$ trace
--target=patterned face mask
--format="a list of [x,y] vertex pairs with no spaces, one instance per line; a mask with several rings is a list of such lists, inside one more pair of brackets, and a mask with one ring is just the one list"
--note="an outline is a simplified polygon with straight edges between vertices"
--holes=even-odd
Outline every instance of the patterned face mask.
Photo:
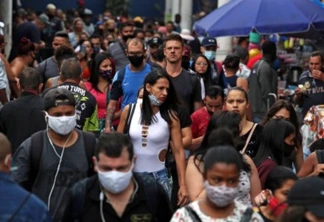
[[219,207],[223,207],[227,206],[232,203],[237,196],[239,189],[238,191],[238,186],[236,187],[228,187],[224,185],[222,186],[213,186],[208,183],[208,181],[205,181],[204,186],[205,186],[206,194],[209,200]]

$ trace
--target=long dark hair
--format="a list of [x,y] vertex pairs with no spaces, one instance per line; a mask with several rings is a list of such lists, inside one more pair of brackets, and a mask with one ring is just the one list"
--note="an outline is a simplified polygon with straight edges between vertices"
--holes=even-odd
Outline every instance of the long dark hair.
[[201,57],[205,59],[207,64],[207,68],[206,72],[202,74],[198,74],[199,76],[203,78],[205,85],[206,90],[209,86],[214,85],[211,73],[211,66],[209,61],[205,55],[201,54],[200,54],[195,57],[194,58],[193,60],[190,68],[194,71],[197,72],[195,68],[195,64],[197,60],[197,59]]
[[269,120],[273,118],[278,111],[284,108],[290,113],[289,123],[290,121],[294,126],[296,129],[296,139],[295,144],[298,146],[300,146],[302,141],[302,136],[300,131],[300,127],[295,109],[294,108],[290,102],[283,100],[278,100],[272,105],[264,117],[260,124],[263,125],[265,125]]
[[[115,73],[115,64],[114,60],[110,54],[106,53],[98,53],[94,58],[94,59],[89,62],[89,66],[91,71],[91,75],[89,81],[91,84],[93,89],[94,89],[99,92],[101,92],[99,88],[98,89],[99,77],[100,65],[105,59],[109,59],[111,63],[112,69],[112,75],[116,74]],[[110,81],[109,83],[111,83]]]
[[208,145],[209,136],[210,136],[212,131],[215,129],[223,127],[226,128],[230,129],[231,132],[234,138],[238,137],[240,133],[239,125],[241,120],[240,115],[237,113],[226,111],[216,111],[211,118],[207,127],[205,135],[201,144],[199,150],[205,149]]
[[[228,145],[234,147],[238,150],[237,148],[239,145],[238,140],[239,142],[239,137],[240,131],[239,127],[240,121],[240,115],[237,113],[226,111],[217,111],[212,117],[209,123],[203,140],[200,147],[196,151],[194,154],[194,163],[199,170],[199,163],[203,161],[204,157],[211,146],[215,146]],[[241,155],[243,162],[243,168],[245,171],[250,172],[250,166],[243,160],[243,156]]]
[[259,148],[257,153],[254,159],[254,161],[257,167],[267,158],[270,157],[279,165],[282,165],[284,156],[283,154],[284,140],[291,134],[296,132],[296,130],[292,123],[288,121],[283,120],[279,119],[272,119],[267,122],[264,126],[261,136]]
[[[144,124],[149,125],[152,123],[156,122],[157,120],[153,112],[150,101],[148,97],[149,93],[146,88],[146,84],[150,84],[152,87],[159,79],[163,78],[167,79],[169,83],[169,88],[167,97],[163,104],[159,107],[162,118],[169,124],[171,124],[172,119],[171,121],[170,115],[175,115],[176,113],[177,107],[179,103],[175,89],[170,79],[164,70],[153,70],[145,77],[143,85],[144,92],[143,95],[143,100],[141,114],[141,124]],[[172,116],[176,118],[178,117],[176,116]]]

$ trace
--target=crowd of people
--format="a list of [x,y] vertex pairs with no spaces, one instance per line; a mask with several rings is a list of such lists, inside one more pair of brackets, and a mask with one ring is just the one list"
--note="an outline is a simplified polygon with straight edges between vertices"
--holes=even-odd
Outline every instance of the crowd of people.
[[[115,18],[108,9],[96,23],[92,23],[92,12],[88,9],[77,10],[69,20],[64,12],[49,3],[45,12],[39,15],[32,11],[19,10],[15,17],[15,29],[10,56],[8,61],[3,51],[7,41],[0,34],[0,221],[183,221],[286,221],[324,221],[324,167],[323,138],[305,146],[295,105],[301,106],[303,117],[310,107],[324,103],[324,55],[317,50],[311,54],[308,69],[301,75],[292,101],[277,99],[278,89],[278,74],[274,65],[277,55],[277,47],[274,42],[264,39],[257,44],[254,37],[262,37],[253,32],[250,37],[239,38],[232,52],[222,61],[216,61],[217,41],[214,37],[197,37],[194,32],[179,27],[179,14],[176,22],[150,23],[139,17],[132,19],[125,17]],[[248,51],[258,48],[262,53],[256,60]],[[305,149],[309,156],[304,157]]]

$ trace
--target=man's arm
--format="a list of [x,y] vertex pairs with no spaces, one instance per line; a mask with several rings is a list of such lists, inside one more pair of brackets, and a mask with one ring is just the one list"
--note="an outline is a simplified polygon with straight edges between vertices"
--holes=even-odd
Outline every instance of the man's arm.
[[109,103],[107,107],[105,123],[105,132],[111,132],[112,122],[114,114],[116,109],[117,103],[117,101],[115,100],[110,99]]
[[6,93],[6,89],[4,88],[2,89],[0,89],[0,101],[3,105],[8,102],[8,99]]
[[31,142],[31,138],[28,138],[28,139],[24,141],[16,151],[13,157],[14,168],[17,167],[17,169],[12,172],[12,174],[14,181],[18,183],[20,185],[27,190],[31,191],[32,186],[33,182],[30,177],[30,168]]

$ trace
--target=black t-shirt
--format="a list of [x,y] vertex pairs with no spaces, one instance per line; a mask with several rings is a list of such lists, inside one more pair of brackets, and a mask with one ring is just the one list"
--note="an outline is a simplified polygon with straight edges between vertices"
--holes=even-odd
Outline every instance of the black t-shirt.
[[[246,154],[252,158],[254,158],[256,155],[257,154],[260,142],[260,138],[263,128],[264,127],[258,124],[255,129],[250,140],[248,145],[245,151]],[[240,137],[241,144],[239,146],[239,150],[242,150],[249,135],[252,128],[246,133],[246,134]]]
[[177,108],[178,117],[180,121],[180,126],[182,130],[182,128],[191,127],[192,121],[189,114],[187,109],[185,107],[179,106]]
[[179,75],[175,77],[169,76],[171,80],[176,91],[178,97],[181,103],[189,110],[189,114],[192,114],[194,110],[194,102],[200,102],[202,101],[201,94],[201,85],[199,80],[196,74],[192,74],[187,71],[183,69],[182,68],[182,72]]

